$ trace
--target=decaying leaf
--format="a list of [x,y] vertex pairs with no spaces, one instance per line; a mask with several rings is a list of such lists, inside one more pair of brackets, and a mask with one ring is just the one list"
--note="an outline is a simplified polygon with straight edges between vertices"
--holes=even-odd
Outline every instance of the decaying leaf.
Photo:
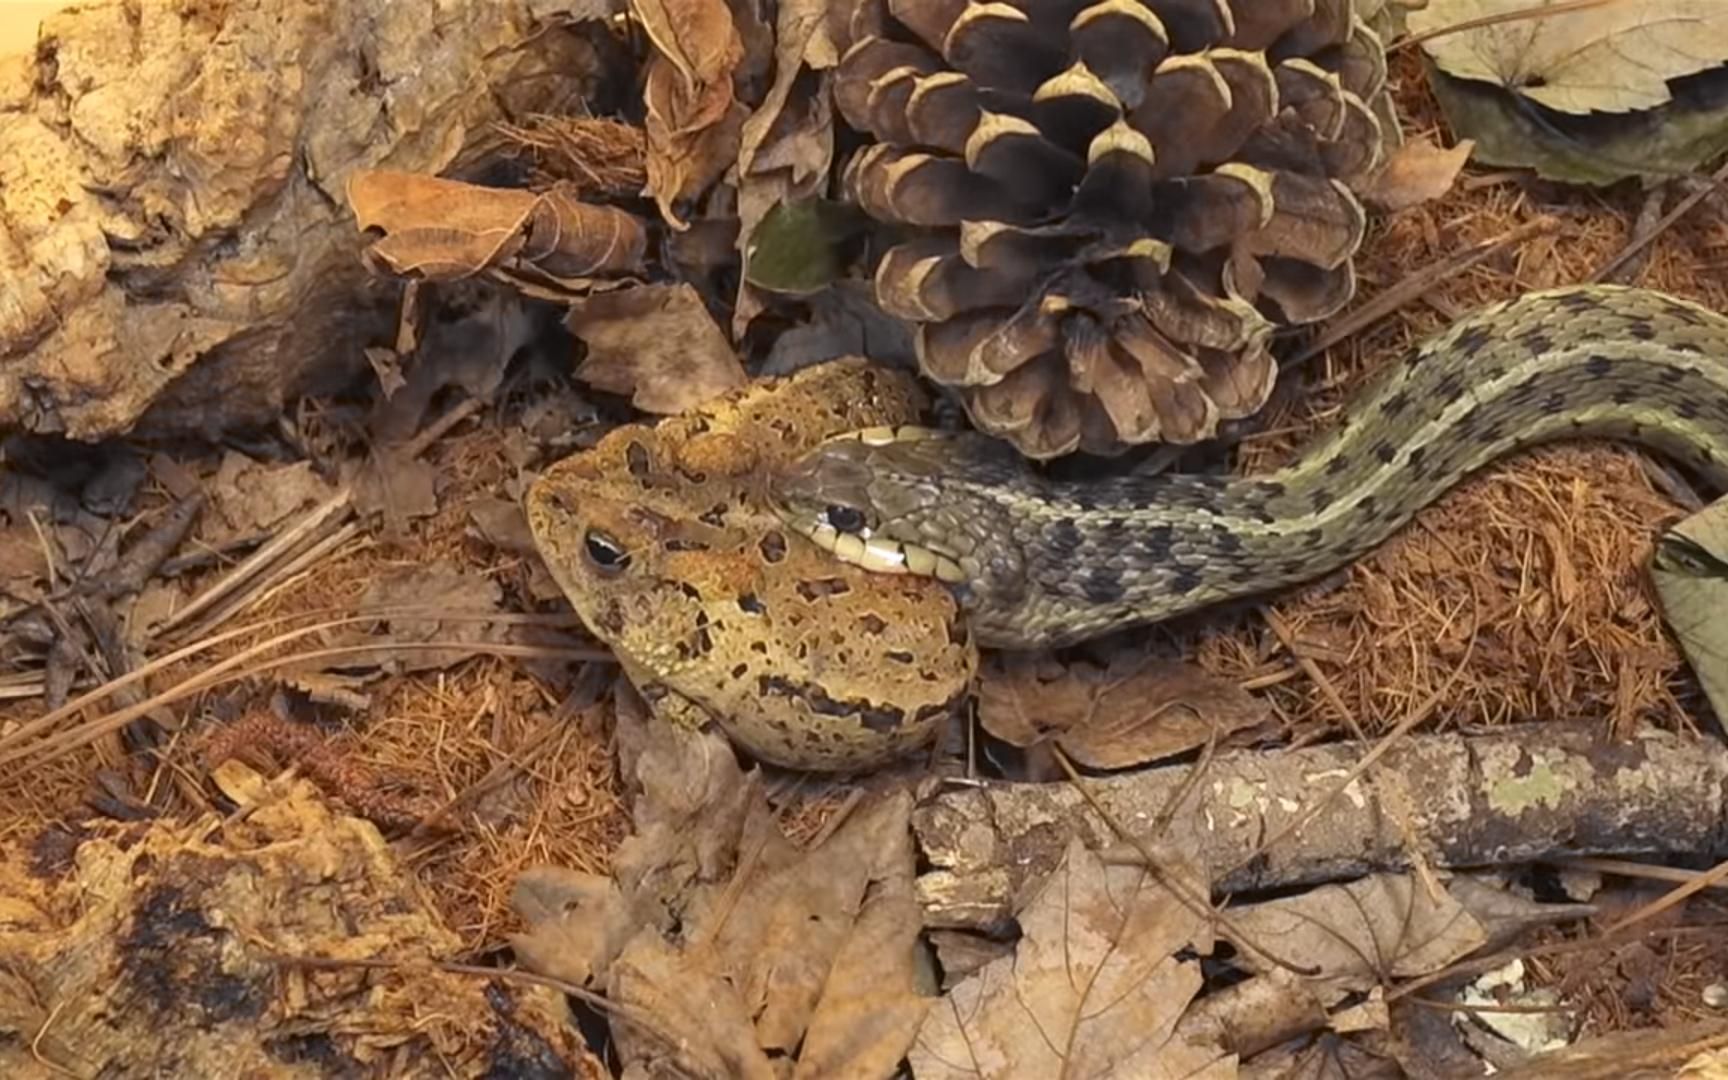
[[[819,289],[840,273],[831,251],[809,251],[810,230],[764,234],[764,228],[775,214],[793,207],[811,205],[828,183],[834,144],[829,72],[800,82],[807,55],[828,10],[827,0],[789,0],[778,5],[775,30],[774,81],[763,101],[744,125],[737,166],[739,232],[737,242],[744,269],[731,329],[740,337],[763,304],[754,289],[798,293]],[[806,222],[823,225],[814,238],[818,240],[836,223],[831,212],[825,221]]]
[[[1305,982],[1329,1007],[1349,994],[1366,992],[1393,979],[1405,979],[1431,973],[1481,948],[1488,936],[1468,911],[1446,892],[1435,895],[1414,875],[1380,874],[1341,885],[1330,885],[1287,897],[1231,909],[1231,926],[1220,933],[1239,934],[1243,942],[1268,944],[1284,957],[1300,957],[1302,964],[1319,968],[1319,974]],[[1242,949],[1236,962],[1253,970],[1268,970],[1269,962],[1252,949]]]
[[818,1007],[811,1018],[794,1078],[808,1080],[845,1075],[890,1075],[904,1056],[931,1001],[918,992],[917,939],[921,926],[921,912],[913,886],[910,835],[906,834],[909,857],[878,869],[879,879],[867,890],[852,933],[843,941],[828,972]]
[[532,867],[519,877],[512,893],[512,906],[531,930],[511,936],[511,945],[519,961],[534,971],[578,985],[587,985],[594,972],[604,970],[619,953],[633,928],[634,913],[630,911],[615,880],[562,867]]
[[381,393],[387,400],[407,382],[401,372],[401,357],[395,350],[379,347],[370,347],[363,350],[365,356],[378,379]]
[[745,274],[747,283],[771,292],[793,295],[805,295],[828,287],[843,272],[842,249],[862,224],[857,214],[846,206],[817,198],[793,202],[778,201],[757,224],[747,243]]
[[576,370],[577,377],[604,391],[629,396],[636,407],[651,413],[676,414],[744,384],[746,373],[693,286],[682,283],[673,285],[651,285],[585,298],[572,304],[567,322],[570,331],[587,345],[587,355]]
[[[912,800],[907,793],[892,794],[857,811],[820,847],[801,853],[785,842],[755,778],[745,779],[722,741],[724,760],[708,758],[701,738],[658,723],[631,736],[647,740],[633,770],[645,782],[637,820],[651,823],[619,852],[616,881],[540,870],[518,890],[517,907],[531,925],[520,958],[535,971],[600,982],[620,1008],[614,1029],[623,1061],[646,1070],[675,1062],[699,1077],[772,1077],[771,1059],[786,1062],[794,1077],[887,1076],[905,1055],[931,999],[919,991],[916,961],[920,914],[912,886],[914,866],[908,823]],[[738,795],[749,804],[740,829]],[[663,776],[669,764],[683,776]]]
[[1380,210],[1394,212],[1439,198],[1451,189],[1475,146],[1474,140],[1464,139],[1451,148],[1443,148],[1425,137],[1409,140],[1391,155],[1385,166],[1376,174],[1362,193],[1366,202]]
[[994,736],[1023,749],[1051,739],[1079,764],[1098,769],[1124,768],[1192,750],[1209,742],[1227,745],[1249,741],[1273,719],[1269,707],[1245,690],[1189,664],[1123,654],[1105,668],[1082,662],[1066,665],[1049,658],[1033,661],[1025,657],[993,660],[980,678],[978,720]]
[[25,523],[0,527],[0,594],[23,603],[32,603],[44,596],[49,566],[49,552],[37,531]]
[[1728,716],[1728,619],[1722,616],[1728,609],[1728,499],[1723,499],[1672,526],[1658,540],[1652,563],[1653,580],[1663,614],[1718,716]]
[[[1204,912],[1192,912],[1141,869],[1106,865],[1076,839],[1059,867],[1018,918],[1023,935],[1014,955],[991,962],[931,1007],[909,1059],[918,1080],[1066,1077],[1076,1080],[1111,1077],[1202,1078],[1234,1076],[1234,1058],[1205,1037],[1189,1039],[1177,1034],[1176,1025],[1203,982],[1198,959],[1179,959],[1178,953],[1204,945],[1211,938]],[[1191,882],[1198,878],[1185,867],[1173,869]]]
[[747,109],[734,95],[733,74],[744,57],[744,45],[724,0],[632,0],[631,11],[651,41],[656,55],[648,62],[645,86],[648,186],[665,220],[677,229],[686,227],[674,204],[701,193],[734,162]]
[[1672,83],[1673,102],[1640,112],[1569,117],[1518,101],[1511,93],[1482,82],[1454,78],[1431,68],[1429,81],[1454,131],[1475,140],[1474,161],[1491,166],[1533,168],[1540,177],[1570,183],[1608,185],[1630,177],[1657,177],[1694,171],[1728,150],[1728,72],[1718,69]]
[[383,522],[382,535],[391,540],[405,538],[411,520],[433,516],[438,510],[437,487],[438,471],[432,464],[395,446],[378,447],[353,473],[352,486],[355,507],[362,514],[380,514]]
[[223,458],[207,486],[215,514],[203,514],[198,525],[198,536],[204,541],[214,543],[271,529],[295,513],[329,499],[335,492],[306,461],[277,465],[258,462],[231,450]]
[[[709,936],[732,982],[739,987],[754,1020],[757,1042],[766,1049],[791,1054],[819,1016],[827,1054],[870,1052],[884,1072],[905,1055],[928,1001],[917,994],[914,977],[919,911],[910,889],[914,863],[909,828],[911,796],[904,791],[880,800],[852,817],[820,847],[782,866],[764,868],[742,883],[749,902],[730,909],[711,931],[706,918],[697,923],[697,937]],[[871,890],[880,895],[885,887],[898,897],[877,908],[870,941],[889,948],[876,952],[855,941]],[[848,1020],[862,1020],[862,998],[875,1006],[867,1027],[847,1032]],[[851,942],[846,967],[836,967],[836,960]]]
[[580,202],[568,187],[556,187],[544,193],[488,187],[417,174],[384,170],[362,170],[350,178],[347,193],[360,230],[379,229],[386,235],[368,249],[368,256],[388,272],[423,280],[458,280],[486,272],[509,282],[526,271],[535,278],[579,282],[591,277],[627,274],[640,269],[647,239],[642,222],[624,210]]
[[868,283],[842,279],[808,300],[808,318],[778,336],[760,370],[763,375],[784,375],[810,365],[847,356],[866,356],[876,361],[915,370],[917,362],[910,324],[885,314],[876,302]]
[[1646,0],[1567,7],[1552,14],[1539,13],[1543,7],[1561,7],[1561,0],[1431,0],[1427,7],[1408,14],[1409,30],[1422,35],[1460,24],[1523,12],[1537,12],[1537,17],[1494,22],[1424,40],[1423,47],[1443,71],[1456,77],[1492,83],[1564,113],[1623,112],[1653,108],[1670,101],[1669,81],[1728,63],[1728,7],[1719,0]]
[[1529,984],[1524,963],[1515,957],[1502,967],[1485,973],[1460,990],[1460,1004],[1482,1006],[1483,1010],[1472,1017],[1479,1023],[1526,1054],[1538,1054],[1564,1048],[1571,1040],[1573,1020],[1561,1007],[1559,990],[1551,986],[1533,987]]
[[[458,571],[445,562],[436,561],[426,565],[407,565],[378,574],[361,596],[358,614],[379,613],[379,621],[387,630],[389,641],[420,644],[434,640],[483,644],[511,640],[511,628],[483,618],[498,612],[502,594],[498,585],[487,578]],[[420,671],[449,667],[473,657],[474,649],[458,644],[448,649],[424,648],[381,649],[359,658],[344,658],[324,664],[341,669]],[[379,630],[356,630],[336,635],[337,644],[379,644]],[[400,609],[414,609],[439,613],[440,617],[424,614],[400,615]]]

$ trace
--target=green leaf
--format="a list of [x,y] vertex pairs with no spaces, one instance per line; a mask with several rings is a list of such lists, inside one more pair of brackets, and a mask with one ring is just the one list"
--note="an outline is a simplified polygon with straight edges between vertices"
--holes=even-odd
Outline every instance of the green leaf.
[[1728,717],[1728,498],[1724,498],[1674,525],[1659,538],[1652,562],[1652,575],[1663,616],[1676,637],[1718,717]]
[[841,276],[847,262],[845,248],[867,223],[861,213],[852,207],[818,198],[776,204],[760,221],[747,246],[746,277],[751,285],[772,292],[803,296],[819,291]]

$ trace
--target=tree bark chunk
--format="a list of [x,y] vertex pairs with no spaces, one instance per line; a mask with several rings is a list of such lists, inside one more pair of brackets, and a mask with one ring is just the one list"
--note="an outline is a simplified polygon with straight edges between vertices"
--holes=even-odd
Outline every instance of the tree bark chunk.
[[95,439],[126,432],[141,422],[151,431],[207,433],[270,421],[293,395],[366,369],[362,348],[390,334],[396,285],[369,278],[357,256],[363,244],[343,196],[348,175],[367,166],[436,173],[472,160],[492,123],[524,108],[547,111],[584,96],[595,69],[592,49],[578,33],[546,30],[536,19],[562,9],[546,0],[444,0],[432,5],[383,0],[241,0],[197,7],[171,0],[109,0],[48,16],[32,53],[0,57],[0,425]]
[[[1728,751],[1720,741],[1650,732],[1627,742],[1607,743],[1575,725],[1542,724],[1469,739],[1451,735],[1413,737],[1389,752],[1299,831],[1250,861],[1257,845],[1280,831],[1343,780],[1365,752],[1356,744],[1219,755],[1197,780],[1187,766],[1088,780],[1089,789],[1115,819],[1131,830],[1161,819],[1171,799],[1186,791],[1162,836],[1143,837],[1154,846],[1196,852],[1210,870],[1214,893],[1233,894],[1333,881],[1410,866],[1412,842],[1430,865],[1441,867],[1498,865],[1580,854],[1728,853]],[[930,780],[912,822],[928,870],[918,880],[927,926],[1000,932],[1030,889],[1057,864],[1075,829],[1096,847],[1124,856],[1134,853],[1069,785],[1000,783],[964,788]]]

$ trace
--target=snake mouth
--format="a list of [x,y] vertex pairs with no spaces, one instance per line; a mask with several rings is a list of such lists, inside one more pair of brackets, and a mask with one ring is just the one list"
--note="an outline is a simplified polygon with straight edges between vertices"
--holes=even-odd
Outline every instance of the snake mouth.
[[838,530],[819,515],[802,515],[802,520],[793,520],[793,527],[824,549],[842,560],[872,572],[936,578],[944,583],[957,584],[966,581],[965,571],[954,560],[929,548],[892,539],[868,532],[846,532]]
[[868,495],[872,471],[866,460],[871,448],[947,436],[946,432],[910,425],[860,428],[831,436],[810,452],[769,478],[769,504],[792,529],[843,561],[872,572],[934,578],[948,584],[963,583],[968,578],[958,561],[945,553],[919,543],[888,537]]

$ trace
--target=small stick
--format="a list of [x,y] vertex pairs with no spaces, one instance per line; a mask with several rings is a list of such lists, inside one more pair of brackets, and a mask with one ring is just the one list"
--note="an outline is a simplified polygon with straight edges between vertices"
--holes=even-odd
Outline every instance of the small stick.
[[1443,261],[1412,274],[1327,325],[1312,342],[1292,356],[1288,363],[1293,365],[1302,363],[1369,326],[1430,291],[1438,284],[1468,269],[1495,253],[1537,237],[1558,231],[1562,221],[1555,216],[1545,216],[1523,224],[1500,235],[1455,253]]
[[242,587],[285,553],[296,548],[334,516],[346,517],[352,510],[351,492],[344,488],[302,517],[300,521],[260,548],[188,605],[168,618],[157,630],[158,635],[166,634],[212,607]]
[[1645,234],[1635,239],[1587,279],[1591,283],[1601,282],[1626,262],[1641,252],[1701,201],[1728,181],[1728,164],[1724,164],[1710,178],[1710,182],[1701,186],[1681,200],[1673,209]]

